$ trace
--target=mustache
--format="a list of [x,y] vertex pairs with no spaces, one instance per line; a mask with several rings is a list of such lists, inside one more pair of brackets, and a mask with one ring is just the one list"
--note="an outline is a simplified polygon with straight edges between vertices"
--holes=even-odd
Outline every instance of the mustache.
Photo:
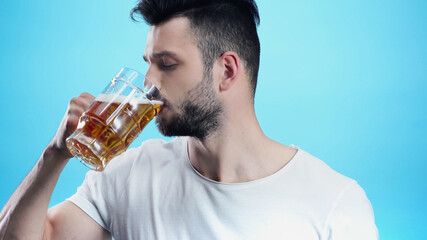
[[157,100],[162,102],[163,103],[163,107],[165,107],[169,105],[170,105],[168,100],[163,96],[159,93],[155,96],[155,98],[150,99],[153,100]]
[[165,99],[163,96],[158,99],[159,101],[163,102],[163,106],[168,106],[169,105],[169,101],[167,99],[166,101],[166,97]]

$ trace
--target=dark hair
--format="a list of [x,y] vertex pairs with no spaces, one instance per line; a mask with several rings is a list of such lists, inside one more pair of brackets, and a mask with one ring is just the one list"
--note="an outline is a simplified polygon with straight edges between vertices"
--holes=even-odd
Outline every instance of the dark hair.
[[135,20],[134,13],[141,14],[145,21],[151,25],[158,25],[172,18],[182,16],[188,18],[190,22],[190,27],[195,37],[197,45],[201,52],[204,65],[204,70],[205,74],[211,72],[215,60],[227,51],[232,51],[237,53],[246,67],[250,80],[252,90],[254,95],[256,87],[258,71],[259,67],[260,45],[256,28],[260,20],[257,6],[254,0],[141,0],[131,12],[132,19]]

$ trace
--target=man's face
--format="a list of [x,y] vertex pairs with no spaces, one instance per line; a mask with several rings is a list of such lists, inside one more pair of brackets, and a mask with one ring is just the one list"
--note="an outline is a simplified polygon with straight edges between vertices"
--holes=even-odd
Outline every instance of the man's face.
[[159,89],[164,106],[157,116],[156,121],[161,132],[167,136],[191,136],[202,139],[219,128],[220,113],[222,112],[222,107],[214,89],[214,85],[211,73],[204,76],[204,70],[200,52],[195,43],[193,37],[189,31],[188,22],[187,18],[175,18],[160,25],[152,27],[147,37],[147,43],[144,56],[144,60],[150,65],[146,75],[148,85],[152,84],[156,85]]

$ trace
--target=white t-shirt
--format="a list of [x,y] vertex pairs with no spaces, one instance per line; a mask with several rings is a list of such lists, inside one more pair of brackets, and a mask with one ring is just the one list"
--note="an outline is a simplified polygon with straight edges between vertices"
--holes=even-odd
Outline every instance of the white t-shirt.
[[168,142],[161,140],[150,140],[143,143],[140,147],[129,150],[109,163],[108,167],[102,172],[91,171],[87,173],[85,181],[78,189],[77,193],[68,199],[78,206],[103,227],[110,232],[115,239],[210,239],[225,240],[242,239],[246,240],[257,239],[289,239],[293,240],[328,239],[340,240],[345,239],[365,240],[378,239],[378,232],[375,225],[372,207],[363,190],[355,181],[337,173],[320,160],[299,149],[293,159],[284,167],[272,175],[258,180],[244,183],[221,183],[205,178],[193,168],[189,160],[187,150],[187,138],[181,137]]

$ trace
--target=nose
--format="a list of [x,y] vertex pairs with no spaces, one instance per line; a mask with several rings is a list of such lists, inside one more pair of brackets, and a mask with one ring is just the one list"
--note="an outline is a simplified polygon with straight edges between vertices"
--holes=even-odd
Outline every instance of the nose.
[[157,88],[155,88],[157,87],[153,85],[147,93],[146,95],[147,99],[153,100],[158,98],[159,96],[159,92]]
[[153,84],[149,78],[148,79],[147,74],[144,79],[144,80],[143,84],[146,89],[150,89],[153,85]]
[[144,87],[148,89],[149,89],[153,86],[155,86],[159,89],[161,89],[161,85],[159,79],[158,80],[158,75],[156,75],[154,69],[153,70],[150,66],[145,75],[144,83]]
[[151,100],[156,99],[160,97],[160,87],[161,89],[160,83],[156,77],[152,69],[149,68],[145,75],[144,83],[144,87],[149,90],[148,91],[146,97]]

